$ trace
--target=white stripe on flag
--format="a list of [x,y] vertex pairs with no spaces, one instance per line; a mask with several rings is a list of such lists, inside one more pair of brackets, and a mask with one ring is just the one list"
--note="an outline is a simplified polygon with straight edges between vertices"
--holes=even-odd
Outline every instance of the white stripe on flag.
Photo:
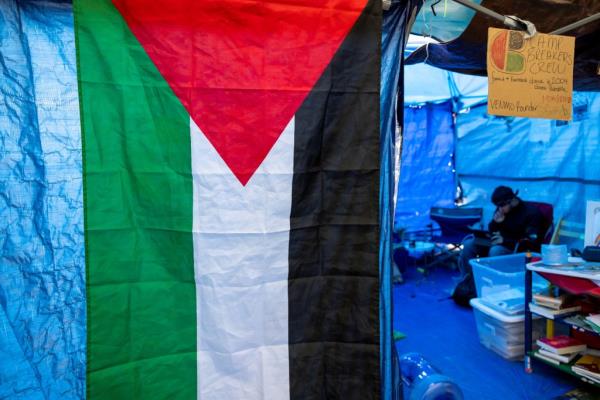
[[239,182],[195,123],[191,120],[191,133],[193,185],[193,224],[194,258],[197,299],[198,399],[205,400],[242,399],[246,400],[289,399],[288,306],[288,259],[294,147],[294,119],[292,119],[267,157],[244,188]]

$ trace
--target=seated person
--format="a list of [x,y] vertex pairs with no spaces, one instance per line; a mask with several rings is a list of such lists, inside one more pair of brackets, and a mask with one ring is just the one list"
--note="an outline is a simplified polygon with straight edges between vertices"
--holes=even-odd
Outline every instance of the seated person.
[[544,234],[541,230],[543,225],[543,216],[537,207],[521,200],[511,188],[504,186],[497,186],[492,195],[492,202],[497,207],[494,213],[493,219],[489,224],[488,229],[491,235],[490,245],[486,246],[475,240],[473,236],[466,237],[463,242],[463,247],[458,260],[459,269],[463,275],[470,274],[471,270],[469,260],[476,257],[495,256],[513,253],[520,242],[526,240],[539,248]]

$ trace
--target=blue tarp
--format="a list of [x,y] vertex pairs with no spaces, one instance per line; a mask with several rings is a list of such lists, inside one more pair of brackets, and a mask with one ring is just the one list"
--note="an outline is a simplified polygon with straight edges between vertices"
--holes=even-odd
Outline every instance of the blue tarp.
[[[409,65],[424,63],[451,71],[486,76],[486,68],[487,30],[489,26],[503,27],[501,23],[492,20],[483,14],[479,13],[473,17],[467,16],[462,19],[458,14],[446,19],[440,11],[435,18],[431,12],[428,19],[424,13],[429,9],[425,6],[416,20],[420,21],[424,16],[430,29],[412,29],[415,33],[444,39],[457,36],[455,32],[467,26],[458,38],[445,42],[422,46],[410,54],[404,62]],[[572,22],[578,21],[600,12],[600,2],[587,0],[554,1],[552,7],[547,7],[549,0],[532,0],[520,2],[501,0],[485,0],[484,6],[502,15],[516,15],[533,23],[538,32],[551,32]],[[600,31],[597,24],[587,23],[575,30],[569,31],[568,35],[576,36],[573,84],[574,89],[582,91],[600,91],[600,80],[597,73],[597,66],[600,61],[599,55]],[[433,0],[438,10],[444,2]],[[440,37],[446,33],[451,33],[445,38]],[[469,23],[465,24],[470,19]]]
[[536,119],[496,117],[487,115],[485,106],[476,107],[459,114],[457,120],[458,139],[456,153],[458,177],[463,187],[466,203],[484,207],[486,220],[490,219],[493,210],[489,198],[494,187],[501,184],[510,186],[520,191],[520,196],[526,200],[549,202],[554,205],[555,220],[562,217],[570,221],[585,223],[585,200],[600,200],[600,158],[597,153],[600,148],[600,94],[577,92],[574,96],[574,117],[572,122]]
[[401,229],[420,230],[425,229],[432,222],[429,218],[429,210],[432,205],[452,207],[456,196],[456,176],[454,164],[455,130],[453,112],[487,103],[487,78],[449,72],[424,64],[405,66],[404,93],[404,134],[402,140],[402,155],[400,159],[401,168],[394,225],[395,232]]
[[451,101],[447,101],[439,104],[430,103],[420,106],[404,108],[404,124],[400,175],[397,198],[394,227],[397,232],[403,229],[414,230],[424,229],[430,222],[429,213],[430,206],[435,206],[453,207],[456,190],[453,155],[454,151],[454,127]]
[[[415,20],[411,30],[414,33],[423,36],[430,36],[442,41],[447,41],[452,40],[460,36],[474,17],[475,11],[451,0],[424,0],[423,5]],[[473,3],[481,4],[481,0],[472,0]]]
[[402,90],[399,84],[402,80],[402,56],[407,32],[406,28],[409,18],[419,5],[419,0],[409,0],[411,1],[393,2],[390,10],[384,13],[382,32],[382,50],[381,75],[386,78],[381,80],[380,105],[381,153],[380,194],[379,202],[381,230],[379,271],[380,277],[380,328],[382,380],[382,398],[386,400],[396,400],[402,398],[402,392],[398,361],[392,335],[392,243],[393,217],[394,171],[397,119],[396,108],[397,104],[402,104]]
[[407,78],[404,83],[404,99],[405,105],[421,105],[428,102],[441,102],[453,99],[456,109],[462,109],[486,102],[487,102],[487,77],[481,77],[454,73],[433,67],[426,64],[405,65],[405,75]]
[[73,20],[70,3],[31,1],[0,1],[0,222],[0,398],[21,399],[79,399],[85,397],[85,289],[81,154]]
[[[487,114],[487,78],[457,74],[419,64],[405,68],[406,104],[420,105],[421,109],[405,107],[406,121],[403,151],[401,177],[404,190],[400,189],[396,211],[395,230],[402,225],[423,228],[431,221],[421,215],[431,206],[448,203],[448,192],[426,187],[422,182],[446,182],[448,174],[455,175],[440,162],[436,170],[426,162],[419,166],[415,160],[437,160],[425,142],[438,134],[447,137],[446,129],[434,128],[434,132],[427,132],[432,126],[427,123],[435,103],[450,101],[453,107],[436,108],[436,113],[446,113],[449,120],[454,109],[456,117],[456,142],[445,141],[448,154],[455,150],[456,181],[461,185],[465,204],[484,208],[484,220],[489,221],[494,208],[489,199],[494,188],[499,185],[507,185],[519,190],[522,199],[548,202],[554,205],[555,221],[560,218],[579,223],[585,223],[585,201],[600,199],[600,158],[595,155],[600,148],[600,94],[593,92],[574,92],[573,121],[567,122],[548,120],[491,116]],[[408,121],[412,121],[417,132],[412,134]],[[419,117],[423,119],[418,126]],[[425,86],[422,82],[432,83]]]

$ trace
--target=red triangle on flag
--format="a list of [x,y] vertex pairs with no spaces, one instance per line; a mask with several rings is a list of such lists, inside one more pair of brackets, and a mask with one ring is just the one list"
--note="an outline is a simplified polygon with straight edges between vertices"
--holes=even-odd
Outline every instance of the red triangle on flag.
[[245,185],[260,165],[326,67],[364,8],[367,0],[276,0],[112,0],[115,5],[149,56],[196,123],[241,183]]

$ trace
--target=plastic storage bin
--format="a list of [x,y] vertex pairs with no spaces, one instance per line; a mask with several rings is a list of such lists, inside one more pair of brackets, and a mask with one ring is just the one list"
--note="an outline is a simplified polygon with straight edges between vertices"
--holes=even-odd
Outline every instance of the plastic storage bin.
[[[470,260],[470,264],[472,268],[478,297],[484,298],[491,295],[512,290],[516,290],[524,293],[525,274],[526,258],[524,253],[475,259]],[[536,273],[533,273],[533,292],[541,291],[548,286],[548,282]],[[534,254],[533,257],[539,257],[539,254]]]
[[[505,314],[485,305],[479,298],[474,298],[470,302],[473,309],[480,341],[484,346],[500,355],[505,359],[514,360],[524,357],[524,315],[519,315],[513,316]],[[533,319],[533,324],[532,337],[533,341],[537,340],[542,335],[544,324],[544,319]]]

